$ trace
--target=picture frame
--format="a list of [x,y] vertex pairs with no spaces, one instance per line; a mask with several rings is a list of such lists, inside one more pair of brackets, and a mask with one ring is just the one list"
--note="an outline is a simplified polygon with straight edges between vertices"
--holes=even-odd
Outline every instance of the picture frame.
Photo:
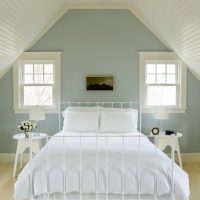
[[103,91],[101,90],[113,91],[113,76],[87,76],[86,79],[86,90],[88,91],[92,90]]

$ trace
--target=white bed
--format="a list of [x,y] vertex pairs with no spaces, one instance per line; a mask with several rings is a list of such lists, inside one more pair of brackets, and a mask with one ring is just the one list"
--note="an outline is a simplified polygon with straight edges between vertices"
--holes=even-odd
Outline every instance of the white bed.
[[[37,197],[43,194],[47,194],[48,186],[47,187],[46,165],[49,164],[49,176],[50,184],[48,192],[52,194],[52,199],[62,199],[63,187],[63,168],[64,162],[62,145],[63,141],[62,137],[54,137],[49,142],[33,160],[32,163],[34,191],[34,196]],[[145,137],[141,137],[141,170],[141,197],[150,199],[154,199],[154,176],[156,176],[157,182],[156,193],[159,199],[169,199],[169,195],[171,194],[171,161],[164,153],[157,149],[157,156],[155,160],[155,146]],[[69,137],[79,133],[69,133],[59,133],[55,136],[68,136],[65,142],[66,146],[66,158],[65,159],[68,170],[66,173],[67,184],[66,185],[66,192],[71,194],[70,199],[79,199],[79,195],[75,194],[79,192],[79,179],[80,165],[79,158],[80,154],[79,143],[80,141],[78,137]],[[82,137],[82,186],[83,200],[85,195],[88,195],[86,199],[95,198],[91,196],[96,192],[95,186],[96,184],[96,137]],[[126,133],[125,142],[124,168],[125,170],[125,188],[124,186],[125,199],[133,199],[133,195],[137,200],[138,188],[138,151],[139,141],[137,137],[129,137]],[[109,180],[108,193],[112,195],[108,198],[120,199],[122,198],[122,152],[122,142],[121,138],[113,137],[108,138],[109,149],[108,156],[108,168]],[[98,175],[98,187],[99,199],[104,199],[106,198],[101,196],[106,193],[106,170],[105,165],[106,159],[105,154],[106,146],[105,137],[100,137],[98,140]],[[180,167],[175,164],[174,166],[175,182],[175,199],[182,200],[188,200],[189,190],[188,176]],[[28,164],[19,176],[15,186],[15,199],[20,200],[27,199],[29,194],[29,186],[30,164]],[[130,133],[129,135],[135,135],[140,133]],[[155,161],[157,164],[157,170],[155,170]],[[47,197],[43,195],[43,199],[47,199]],[[91,132],[87,135],[90,136]],[[47,156],[49,161],[47,162]],[[47,147],[49,151],[48,154]]]
[[41,150],[25,167],[18,177],[14,191],[14,200],[37,199],[69,199],[74,200],[83,199],[100,200],[115,199],[132,200],[136,199],[179,200],[189,200],[189,180],[187,174],[161,151],[145,136],[137,131],[138,119],[138,111],[134,109],[115,109],[111,108],[100,109],[99,107],[87,108],[69,108],[62,113],[64,117],[63,130],[53,136]]

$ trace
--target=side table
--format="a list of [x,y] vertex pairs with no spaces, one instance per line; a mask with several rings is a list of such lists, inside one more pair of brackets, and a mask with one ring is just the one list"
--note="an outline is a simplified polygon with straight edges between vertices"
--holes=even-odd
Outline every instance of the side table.
[[[13,139],[17,140],[17,147],[16,152],[14,165],[13,176],[14,178],[16,175],[16,171],[18,162],[18,158],[21,153],[20,165],[20,168],[22,168],[23,156],[24,151],[28,148],[29,148],[30,143],[30,139],[29,138],[25,138],[25,134],[24,133],[21,133],[13,135]],[[41,147],[42,141],[43,139],[47,137],[47,134],[43,133],[31,133],[32,139],[32,152],[36,154],[37,153],[39,152]]]

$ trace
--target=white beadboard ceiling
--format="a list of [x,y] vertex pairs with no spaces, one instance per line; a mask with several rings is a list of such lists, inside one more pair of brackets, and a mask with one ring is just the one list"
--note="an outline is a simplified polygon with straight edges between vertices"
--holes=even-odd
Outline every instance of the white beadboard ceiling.
[[161,40],[170,50],[175,51],[180,58],[186,63],[194,74],[200,79],[200,0],[0,0],[0,79],[17,58],[44,34],[68,9],[128,9],[135,15]]
[[63,0],[0,0],[0,79],[3,75],[9,68],[13,63],[22,53],[37,37],[39,35],[43,32],[45,28],[49,26],[49,24],[59,16],[63,11],[66,7],[66,2]]
[[200,79],[200,0],[133,0],[131,7],[137,14],[150,29],[166,44],[170,47],[171,50],[175,51],[180,58],[185,62],[193,73]]

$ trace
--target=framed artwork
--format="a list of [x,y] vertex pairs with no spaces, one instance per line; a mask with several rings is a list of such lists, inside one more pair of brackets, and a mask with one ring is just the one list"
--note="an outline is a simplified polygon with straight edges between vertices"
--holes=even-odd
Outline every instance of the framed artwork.
[[87,77],[86,78],[86,89],[89,90],[113,90],[113,77],[111,76],[89,76]]

